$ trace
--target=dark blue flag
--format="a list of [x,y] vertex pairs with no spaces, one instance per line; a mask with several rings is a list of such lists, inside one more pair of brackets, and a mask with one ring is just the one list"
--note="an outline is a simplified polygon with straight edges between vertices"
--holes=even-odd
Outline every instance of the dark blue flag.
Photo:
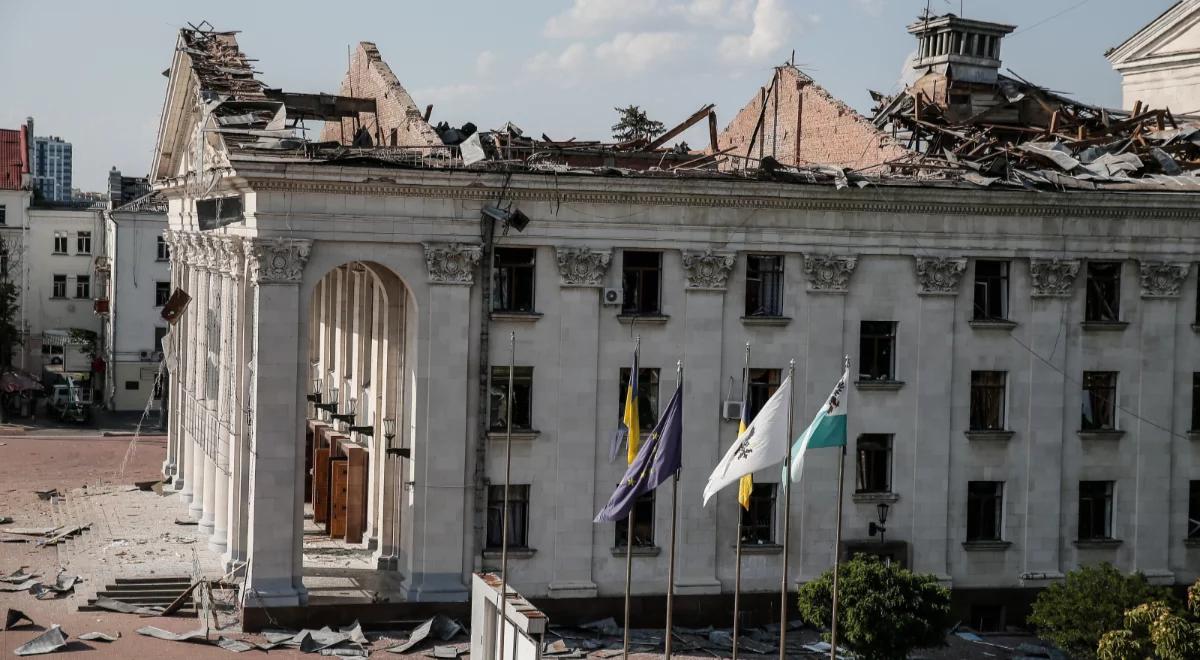
[[627,517],[639,496],[655,489],[678,471],[681,467],[682,433],[682,387],[677,387],[665,410],[651,434],[647,437],[606,505],[599,513],[593,522],[615,522]]

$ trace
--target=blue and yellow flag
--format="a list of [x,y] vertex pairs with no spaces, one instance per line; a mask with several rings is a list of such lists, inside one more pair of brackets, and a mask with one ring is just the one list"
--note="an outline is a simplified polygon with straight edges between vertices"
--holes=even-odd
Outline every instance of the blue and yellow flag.
[[639,349],[635,349],[625,400],[625,407],[623,420],[627,433],[627,464],[632,464],[637,456],[640,444],[639,399],[638,400]]
[[[738,502],[745,510],[749,510],[750,506],[750,499],[753,488],[753,474],[746,474],[739,480]],[[738,433],[740,438],[746,431],[750,423],[749,404],[749,400],[743,400],[741,407],[741,413]]]
[[616,522],[628,517],[639,496],[655,489],[678,472],[681,467],[682,437],[682,387],[678,386],[656,426],[639,452],[634,462],[630,464],[606,506],[598,513],[593,522]]

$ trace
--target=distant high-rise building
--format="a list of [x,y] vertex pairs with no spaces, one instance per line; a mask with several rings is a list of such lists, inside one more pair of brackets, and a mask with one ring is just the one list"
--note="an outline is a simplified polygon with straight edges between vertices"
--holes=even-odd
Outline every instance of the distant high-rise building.
[[108,199],[111,203],[111,208],[118,208],[148,194],[150,190],[149,180],[145,177],[131,177],[123,176],[115,166],[109,172],[109,186]]
[[43,201],[62,202],[71,201],[72,181],[72,145],[58,137],[34,137],[32,153],[33,187]]

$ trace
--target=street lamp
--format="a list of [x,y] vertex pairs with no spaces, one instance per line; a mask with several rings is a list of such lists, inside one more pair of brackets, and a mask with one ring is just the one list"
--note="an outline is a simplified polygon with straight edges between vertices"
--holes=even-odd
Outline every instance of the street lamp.
[[[370,407],[371,402],[369,384],[364,384],[362,388],[362,399],[363,403],[362,416],[370,420],[372,412]],[[349,430],[350,432],[369,437],[373,437],[374,427],[371,425],[355,426],[351,423]]]
[[331,414],[332,419],[347,425],[352,425],[356,414],[357,400],[355,397],[350,397],[347,401],[344,412]]
[[403,458],[410,458],[412,452],[407,448],[393,446],[393,441],[396,435],[395,423],[395,419],[390,417],[383,420],[384,435],[386,442],[386,454],[399,456]]
[[335,386],[331,386],[329,390],[329,400],[321,403],[315,404],[316,408],[332,415],[336,412],[339,401],[339,389]]
[[880,543],[884,544],[884,535],[886,531],[885,523],[886,523],[890,506],[885,502],[881,502],[876,505],[878,522],[871,522],[868,529],[870,537],[878,533],[880,538]]

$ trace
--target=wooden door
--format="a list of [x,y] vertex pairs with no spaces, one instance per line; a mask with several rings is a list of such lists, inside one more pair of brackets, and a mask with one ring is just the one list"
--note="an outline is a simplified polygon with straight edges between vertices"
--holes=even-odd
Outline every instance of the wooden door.
[[347,525],[347,494],[348,464],[346,460],[333,460],[331,464],[331,504],[329,530],[329,535],[334,538],[345,538]]
[[324,525],[329,521],[329,511],[330,451],[328,447],[323,447],[314,450],[313,493],[313,519],[315,524]]
[[367,488],[369,453],[362,447],[348,444],[344,446],[347,458],[347,525],[345,539],[346,543],[361,543],[365,530],[367,519]]

